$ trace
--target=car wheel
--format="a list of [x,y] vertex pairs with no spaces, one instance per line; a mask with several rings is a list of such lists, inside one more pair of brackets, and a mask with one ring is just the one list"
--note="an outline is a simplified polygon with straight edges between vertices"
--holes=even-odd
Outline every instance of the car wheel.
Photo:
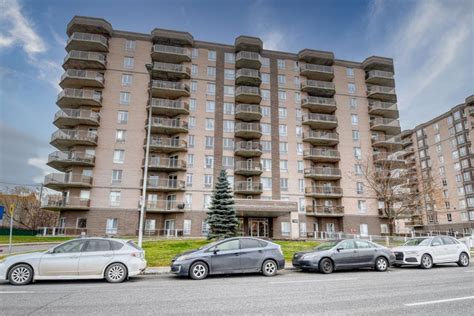
[[375,267],[376,271],[383,272],[387,271],[389,266],[388,261],[386,258],[382,257],[378,257],[375,262]]
[[202,262],[195,262],[195,263],[191,265],[190,271],[189,274],[192,279],[197,280],[201,280],[207,277],[208,273],[208,269],[207,265]]
[[323,258],[325,259],[322,259],[319,265],[319,271],[325,274],[329,274],[333,272],[334,268],[334,266],[331,260],[327,258]]
[[10,270],[8,274],[8,278],[9,282],[13,285],[26,285],[30,283],[32,281],[33,277],[33,270],[29,265],[23,264],[19,264],[10,269]]
[[263,263],[262,268],[262,272],[264,276],[273,276],[277,274],[277,264],[272,260],[267,260]]
[[431,269],[433,265],[432,257],[430,255],[426,254],[424,254],[421,258],[421,262],[420,267],[424,269]]
[[126,279],[127,275],[127,270],[125,266],[123,264],[119,263],[114,263],[107,267],[107,268],[105,272],[105,278],[108,282],[113,283],[118,283],[122,282]]
[[459,257],[459,259],[457,263],[460,267],[465,267],[469,266],[469,256],[464,252],[462,252]]

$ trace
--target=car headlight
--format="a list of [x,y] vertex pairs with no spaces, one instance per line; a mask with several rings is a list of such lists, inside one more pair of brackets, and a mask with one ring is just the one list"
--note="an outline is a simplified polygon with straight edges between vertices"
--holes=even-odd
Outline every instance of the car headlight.
[[418,253],[418,251],[408,251],[407,250],[406,255],[417,255]]
[[189,255],[181,255],[183,256],[179,256],[176,260],[177,261],[184,261],[189,259],[192,257]]
[[307,254],[303,255],[302,259],[308,260],[309,259],[314,259],[320,256],[318,255],[320,254],[313,253],[309,253],[311,254]]

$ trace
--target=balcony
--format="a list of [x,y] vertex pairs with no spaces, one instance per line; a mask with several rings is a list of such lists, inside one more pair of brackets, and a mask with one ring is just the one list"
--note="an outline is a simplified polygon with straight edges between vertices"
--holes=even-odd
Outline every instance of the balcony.
[[61,196],[55,196],[51,197],[48,197],[46,201],[42,203],[41,208],[52,211],[72,210],[85,211],[89,210],[90,206],[90,199],[82,199],[78,197],[71,197],[65,198]]
[[373,131],[379,131],[384,132],[390,134],[400,134],[401,130],[399,121],[395,119],[377,118],[376,118],[370,121],[370,129]]
[[382,165],[382,168],[387,169],[396,169],[401,168],[405,166],[405,161],[402,156],[398,156],[393,154],[389,154],[384,152],[378,152],[380,153],[375,153],[373,156],[373,160],[375,164]]
[[92,177],[88,176],[85,176],[81,174],[67,173],[53,173],[45,176],[44,186],[52,190],[61,191],[65,189],[74,188],[92,188]]
[[235,143],[235,155],[248,158],[255,157],[260,157],[262,154],[262,146],[260,142],[246,141],[240,141]]
[[419,227],[424,225],[422,218],[416,218],[414,217],[405,222],[405,226],[415,227]]
[[53,133],[51,137],[51,141],[50,144],[55,147],[62,150],[70,147],[77,146],[97,146],[97,136],[96,132],[92,132],[85,130],[64,129],[60,129]]
[[92,111],[88,110],[70,109],[63,109],[56,112],[54,119],[53,124],[59,128],[74,127],[78,125],[99,126],[100,124],[100,117],[99,113]]
[[337,119],[335,115],[322,114],[312,113],[307,114],[309,115],[304,115],[302,124],[307,125],[308,125],[313,129],[333,129],[337,127]]
[[191,53],[189,49],[183,47],[163,45],[159,44],[155,44],[153,47],[152,53],[151,55],[153,60],[158,60],[173,63],[191,62]]
[[316,146],[319,145],[333,146],[339,143],[339,140],[338,133],[334,132],[320,131],[315,131],[311,130],[307,133],[303,133],[303,142],[306,142]]
[[263,135],[262,134],[260,123],[255,123],[237,122],[235,125],[235,136],[238,137],[248,139],[259,138]]
[[95,156],[84,152],[74,151],[55,151],[48,156],[48,160],[47,165],[53,168],[63,172],[67,169],[73,166],[78,166],[93,167],[95,163]]
[[337,180],[341,178],[341,172],[339,168],[323,167],[316,167],[312,168],[304,169],[304,176],[307,178],[311,178],[317,180]]
[[343,194],[343,191],[341,187],[335,186],[312,186],[310,187],[306,187],[305,190],[305,195],[310,197],[323,198],[341,198]]
[[322,81],[311,80],[307,80],[301,84],[301,91],[306,92],[313,95],[326,96],[333,96],[335,93],[335,87],[334,83],[330,82]]
[[236,85],[260,86],[258,85],[260,85],[262,81],[261,80],[260,71],[253,69],[242,68],[237,70],[236,73],[235,81]]
[[394,73],[389,71],[373,70],[372,70],[366,73],[366,80],[365,80],[367,84],[373,84],[385,86],[389,86],[393,87],[395,84],[394,77]]
[[260,194],[263,192],[263,188],[262,184],[258,182],[258,183],[250,181],[236,181],[234,184],[234,193],[237,194],[251,195]]
[[260,69],[261,67],[261,61],[260,54],[256,52],[242,51],[241,51],[236,54],[235,63],[235,67],[238,68],[243,68]]
[[260,109],[260,105],[254,104],[238,104],[236,105],[235,114],[235,119],[241,120],[244,121],[257,121],[261,119],[262,117],[261,111]]
[[74,32],[68,39],[66,46],[66,51],[76,50],[83,51],[91,51],[108,52],[108,42],[106,37],[102,35],[96,34],[78,32]]
[[336,108],[336,103],[334,98],[328,98],[320,97],[308,96],[304,98],[303,97],[301,106],[302,108],[306,108],[311,112],[315,112],[331,114],[331,113],[335,112]]
[[180,82],[167,81],[159,80],[152,80],[152,96],[158,98],[165,98],[176,99],[182,97],[190,97],[190,90],[188,85]]
[[300,75],[312,80],[316,80],[331,81],[334,77],[334,70],[332,66],[323,65],[311,64],[308,63],[301,66],[300,67]]
[[[161,157],[150,157],[149,160],[148,167],[150,170],[157,171],[163,171],[167,172],[178,171],[182,171],[186,170],[186,162],[185,160],[177,159],[173,159]],[[145,163],[145,159],[143,159],[143,166]]]
[[93,106],[100,107],[102,104],[102,95],[100,91],[86,89],[82,89],[66,88],[59,93],[57,99],[57,105],[62,108],[77,108],[81,106]]
[[244,86],[240,86],[236,88],[235,93],[235,100],[236,102],[245,103],[260,103],[262,98],[260,94],[260,90],[258,87]]
[[104,88],[104,76],[101,72],[85,70],[73,69],[69,69],[61,76],[61,80],[59,84],[62,88],[80,88],[85,87]]
[[186,115],[189,114],[189,107],[188,103],[181,100],[172,100],[166,99],[152,98],[151,103],[152,113],[157,115],[174,116],[184,114]]
[[392,102],[396,102],[397,100],[396,91],[395,93],[395,88],[386,86],[368,85],[367,88],[367,97],[370,98],[377,99],[383,101]]
[[89,70],[94,69],[98,69],[102,70],[106,69],[106,57],[103,53],[91,52],[83,51],[71,50],[64,59],[63,68],[66,70],[70,68],[77,69],[87,69]]
[[306,215],[310,216],[329,217],[343,217],[344,215],[344,206],[335,206],[315,205],[308,205],[310,206],[306,206]]
[[157,78],[172,81],[184,79],[191,79],[191,72],[190,68],[185,66],[181,64],[168,63],[160,62],[153,62],[152,74],[153,78]]
[[380,148],[384,148],[395,151],[398,150],[402,149],[402,144],[403,144],[400,136],[393,136],[380,134],[375,137],[373,135],[372,142],[372,146],[375,147]]
[[178,118],[174,119],[163,117],[152,117],[151,128],[151,132],[154,133],[166,134],[171,135],[179,133],[188,133],[188,123]]
[[180,212],[184,212],[184,203],[179,203],[175,200],[147,200],[146,203],[146,211],[152,213],[163,213]]
[[234,170],[234,174],[238,175],[251,176],[258,175],[262,174],[262,168],[260,162],[256,161],[248,160],[250,161],[236,161],[235,164]]
[[396,103],[386,102],[379,101],[369,100],[369,105],[368,110],[370,115],[375,115],[382,116],[388,118],[397,119],[399,116],[398,108]]
[[[183,152],[187,151],[187,145],[186,141],[177,138],[157,137],[152,135],[150,139],[150,151],[158,153],[166,153]],[[146,139],[145,141],[144,148],[146,145]]]
[[149,178],[147,181],[147,190],[159,191],[163,192],[182,191],[186,190],[185,189],[185,183],[183,180],[169,179],[163,179]]
[[340,159],[340,154],[338,150],[330,149],[310,148],[312,149],[308,149],[304,150],[303,154],[303,158],[314,162],[338,162]]

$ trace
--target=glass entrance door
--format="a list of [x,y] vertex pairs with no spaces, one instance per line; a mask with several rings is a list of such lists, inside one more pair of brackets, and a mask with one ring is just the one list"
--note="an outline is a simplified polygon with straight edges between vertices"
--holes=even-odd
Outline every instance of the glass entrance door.
[[253,237],[264,237],[268,238],[269,236],[269,222],[267,218],[260,219],[256,219],[252,218],[250,219],[249,220],[249,235]]

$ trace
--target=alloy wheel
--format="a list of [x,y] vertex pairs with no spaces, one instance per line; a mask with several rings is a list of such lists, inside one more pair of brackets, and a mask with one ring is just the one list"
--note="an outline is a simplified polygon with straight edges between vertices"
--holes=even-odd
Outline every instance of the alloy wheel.
[[16,268],[15,267],[11,274],[11,280],[17,284],[24,284],[30,279],[31,275],[31,274],[30,270],[23,266],[20,266]]
[[382,258],[378,258],[376,262],[376,267],[378,271],[386,271],[388,267],[388,264],[386,259]]
[[432,260],[430,256],[425,254],[425,255],[422,256],[421,260],[421,264],[424,269],[430,269],[432,266]]
[[205,265],[199,264],[198,264],[194,266],[192,272],[194,276],[198,279],[200,279],[204,277],[206,273],[206,267],[203,266]]
[[273,275],[276,271],[276,266],[274,262],[272,261],[267,261],[264,266],[264,270],[266,275]]
[[124,280],[126,276],[126,271],[125,267],[121,264],[114,264],[107,269],[106,273],[106,277],[107,281],[114,283],[118,283]]
[[469,265],[469,258],[467,254],[463,253],[461,253],[459,261],[461,266],[465,267]]

